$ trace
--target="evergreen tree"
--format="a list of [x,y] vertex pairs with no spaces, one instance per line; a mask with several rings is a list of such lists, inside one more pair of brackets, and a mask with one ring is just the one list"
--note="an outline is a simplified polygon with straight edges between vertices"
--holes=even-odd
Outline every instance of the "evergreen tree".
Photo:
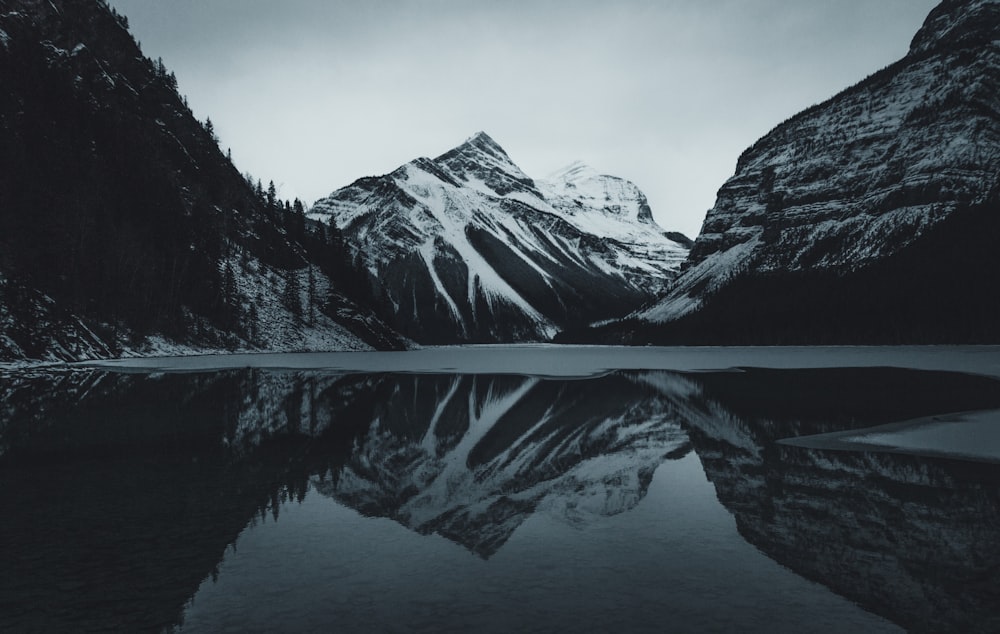
[[[328,243],[327,233],[324,224],[318,223],[315,227],[314,231],[310,236],[313,242],[312,247],[312,251],[321,253],[326,250]],[[324,255],[324,257],[320,259],[321,265],[326,260]]]
[[274,210],[276,209],[277,197],[276,188],[272,179],[269,183],[267,191],[266,203],[269,209]]
[[294,269],[289,268],[285,271],[284,284],[284,288],[281,297],[282,304],[297,318],[301,318],[302,314],[302,307],[300,295],[300,286],[297,273]]
[[214,129],[214,125],[209,117],[207,118],[204,125],[204,129],[209,135],[213,142],[217,144],[219,141]]
[[222,293],[224,320],[227,325],[231,327],[238,324],[240,302],[235,281],[235,274],[231,262],[227,261],[224,268],[223,277]]
[[259,292],[254,302],[250,304],[248,318],[248,325],[247,329],[249,338],[251,342],[256,342],[258,339],[260,334],[259,329],[259,319],[258,304],[264,300],[263,299]]
[[305,245],[306,240],[304,208],[300,200],[296,199],[294,205],[290,204],[287,200],[284,204],[284,224],[289,236],[294,240]]
[[312,264],[310,263],[308,267],[307,310],[307,321],[309,325],[313,325],[315,317],[316,291],[316,282]]
[[335,219],[331,216],[327,233],[328,243],[331,250],[340,260],[342,255],[343,256],[345,249],[343,234],[339,227],[337,225]]

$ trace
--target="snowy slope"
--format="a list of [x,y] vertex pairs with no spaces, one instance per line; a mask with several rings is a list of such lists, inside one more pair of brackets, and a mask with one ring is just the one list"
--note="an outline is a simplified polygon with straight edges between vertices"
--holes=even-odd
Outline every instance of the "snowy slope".
[[384,316],[395,316],[395,324],[402,332],[423,343],[545,340],[563,328],[622,315],[659,294],[674,276],[688,251],[653,222],[646,199],[634,184],[575,164],[544,182],[530,179],[489,136],[480,132],[461,145],[435,159],[419,158],[385,176],[361,179],[317,202],[308,215],[314,219],[337,224],[384,296]]
[[817,271],[852,271],[893,256],[958,209],[983,203],[997,187],[1000,170],[1000,4],[995,0],[947,0],[931,13],[905,58],[830,99],[787,120],[747,150],[738,161],[736,174],[723,185],[691,252],[690,262],[666,299],[638,314],[639,318],[655,324],[670,321],[699,310],[708,296],[743,275]]

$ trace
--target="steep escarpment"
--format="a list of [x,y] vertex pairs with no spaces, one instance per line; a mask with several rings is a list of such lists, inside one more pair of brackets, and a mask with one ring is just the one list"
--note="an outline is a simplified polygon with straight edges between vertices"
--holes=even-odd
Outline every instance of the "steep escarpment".
[[608,338],[659,341],[785,343],[997,340],[1000,334],[994,327],[1000,308],[991,296],[998,280],[994,248],[1000,187],[1000,4],[992,0],[948,0],[935,9],[913,41],[908,56],[827,101],[790,118],[752,146],[739,158],[735,175],[721,187],[715,206],[709,211],[682,274],[663,300],[632,315],[636,319],[612,329]]

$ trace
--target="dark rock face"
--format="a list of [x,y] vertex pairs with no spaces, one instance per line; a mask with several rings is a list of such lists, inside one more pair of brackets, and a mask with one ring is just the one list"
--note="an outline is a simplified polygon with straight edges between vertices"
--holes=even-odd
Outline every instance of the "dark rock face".
[[647,200],[633,183],[602,174],[576,163],[547,181],[535,181],[522,172],[502,148],[483,132],[435,159],[418,158],[387,175],[360,180],[315,203],[309,216],[341,228],[359,266],[369,271],[383,317],[403,333],[421,343],[538,341],[550,338],[557,330],[621,316],[656,297],[675,274],[688,249],[679,236],[664,233],[653,221]]
[[196,120],[177,90],[176,79],[161,62],[146,58],[126,29],[127,22],[104,3],[78,0],[5,0],[0,3],[0,215],[0,359],[76,359],[117,354],[128,348],[142,352],[149,337],[192,348],[303,348],[310,339],[324,346],[367,347],[352,331],[365,332],[366,312],[356,306],[344,308],[352,316],[311,315],[309,327],[279,297],[284,281],[293,276],[305,291],[309,265],[315,287],[329,290],[330,266],[322,265],[320,240],[240,174],[219,148],[211,125]]
[[929,53],[943,49],[958,50],[990,45],[996,38],[997,30],[1000,26],[1000,7],[992,0],[945,0],[930,13],[923,26],[911,42],[910,55],[916,55]]
[[[464,182],[470,177],[480,176],[487,187],[501,196],[516,192],[526,193],[530,195],[535,193],[535,184],[532,179],[509,168],[513,163],[507,153],[493,139],[483,132],[479,132],[461,145],[431,161],[427,161],[421,165],[440,165],[444,169],[434,174],[446,180],[450,180],[446,174],[454,174]],[[459,185],[458,181],[451,180],[455,185]]]
[[[961,243],[948,244],[935,237],[942,223],[959,213],[995,215],[1000,166],[1000,4],[991,0],[945,1],[931,13],[905,58],[878,72],[840,94],[787,120],[747,150],[739,159],[736,173],[719,191],[716,204],[708,214],[682,274],[664,300],[635,316],[650,326],[640,338],[655,338],[656,324],[669,324],[689,315],[691,323],[722,294],[740,294],[740,307],[733,298],[724,308],[751,315],[776,298],[809,286],[829,285],[822,275],[840,279],[892,259],[922,240],[942,253],[963,248]],[[772,290],[755,298],[730,289],[763,278],[774,281]],[[987,264],[970,262],[965,269],[942,272],[940,278],[980,274]],[[718,339],[739,339],[728,335],[740,318],[734,314],[731,325],[714,324]],[[766,328],[744,336],[748,342],[771,342]],[[894,282],[888,278],[879,284],[889,290]],[[788,325],[779,321],[771,330]],[[802,278],[802,284],[784,283]]]

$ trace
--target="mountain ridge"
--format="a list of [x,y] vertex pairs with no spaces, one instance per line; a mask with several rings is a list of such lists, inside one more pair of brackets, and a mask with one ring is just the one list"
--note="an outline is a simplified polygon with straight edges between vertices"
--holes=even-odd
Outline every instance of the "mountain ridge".
[[332,222],[352,246],[356,266],[367,270],[382,307],[380,314],[406,335],[421,343],[545,341],[568,324],[580,324],[619,316],[655,296],[675,273],[687,249],[654,223],[645,195],[630,181],[580,169],[563,173],[563,180],[534,180],[520,169],[501,146],[484,132],[480,132],[434,159],[420,157],[383,176],[362,178],[313,204],[308,217],[321,222]]
[[[905,57],[821,103],[803,111],[775,127],[740,156],[735,174],[722,186],[679,277],[662,300],[631,315],[625,322],[592,335],[570,335],[609,341],[676,343],[871,343],[973,341],[996,340],[995,318],[999,307],[979,297],[997,281],[978,233],[961,235],[983,258],[975,262],[953,251],[962,247],[949,241],[960,227],[992,227],[1000,169],[1000,5],[994,0],[948,0],[932,10]],[[911,312],[922,293],[950,298],[957,309],[974,315],[965,326],[952,318],[941,321],[941,333],[933,332],[945,309]],[[916,262],[910,277],[892,262],[915,259],[918,250],[955,268],[935,270],[932,262]],[[979,289],[956,295],[954,279],[972,277]],[[842,306],[822,299],[823,293],[844,297]],[[894,300],[869,311],[866,305],[890,296]],[[914,286],[912,276],[926,279],[926,290]]]

